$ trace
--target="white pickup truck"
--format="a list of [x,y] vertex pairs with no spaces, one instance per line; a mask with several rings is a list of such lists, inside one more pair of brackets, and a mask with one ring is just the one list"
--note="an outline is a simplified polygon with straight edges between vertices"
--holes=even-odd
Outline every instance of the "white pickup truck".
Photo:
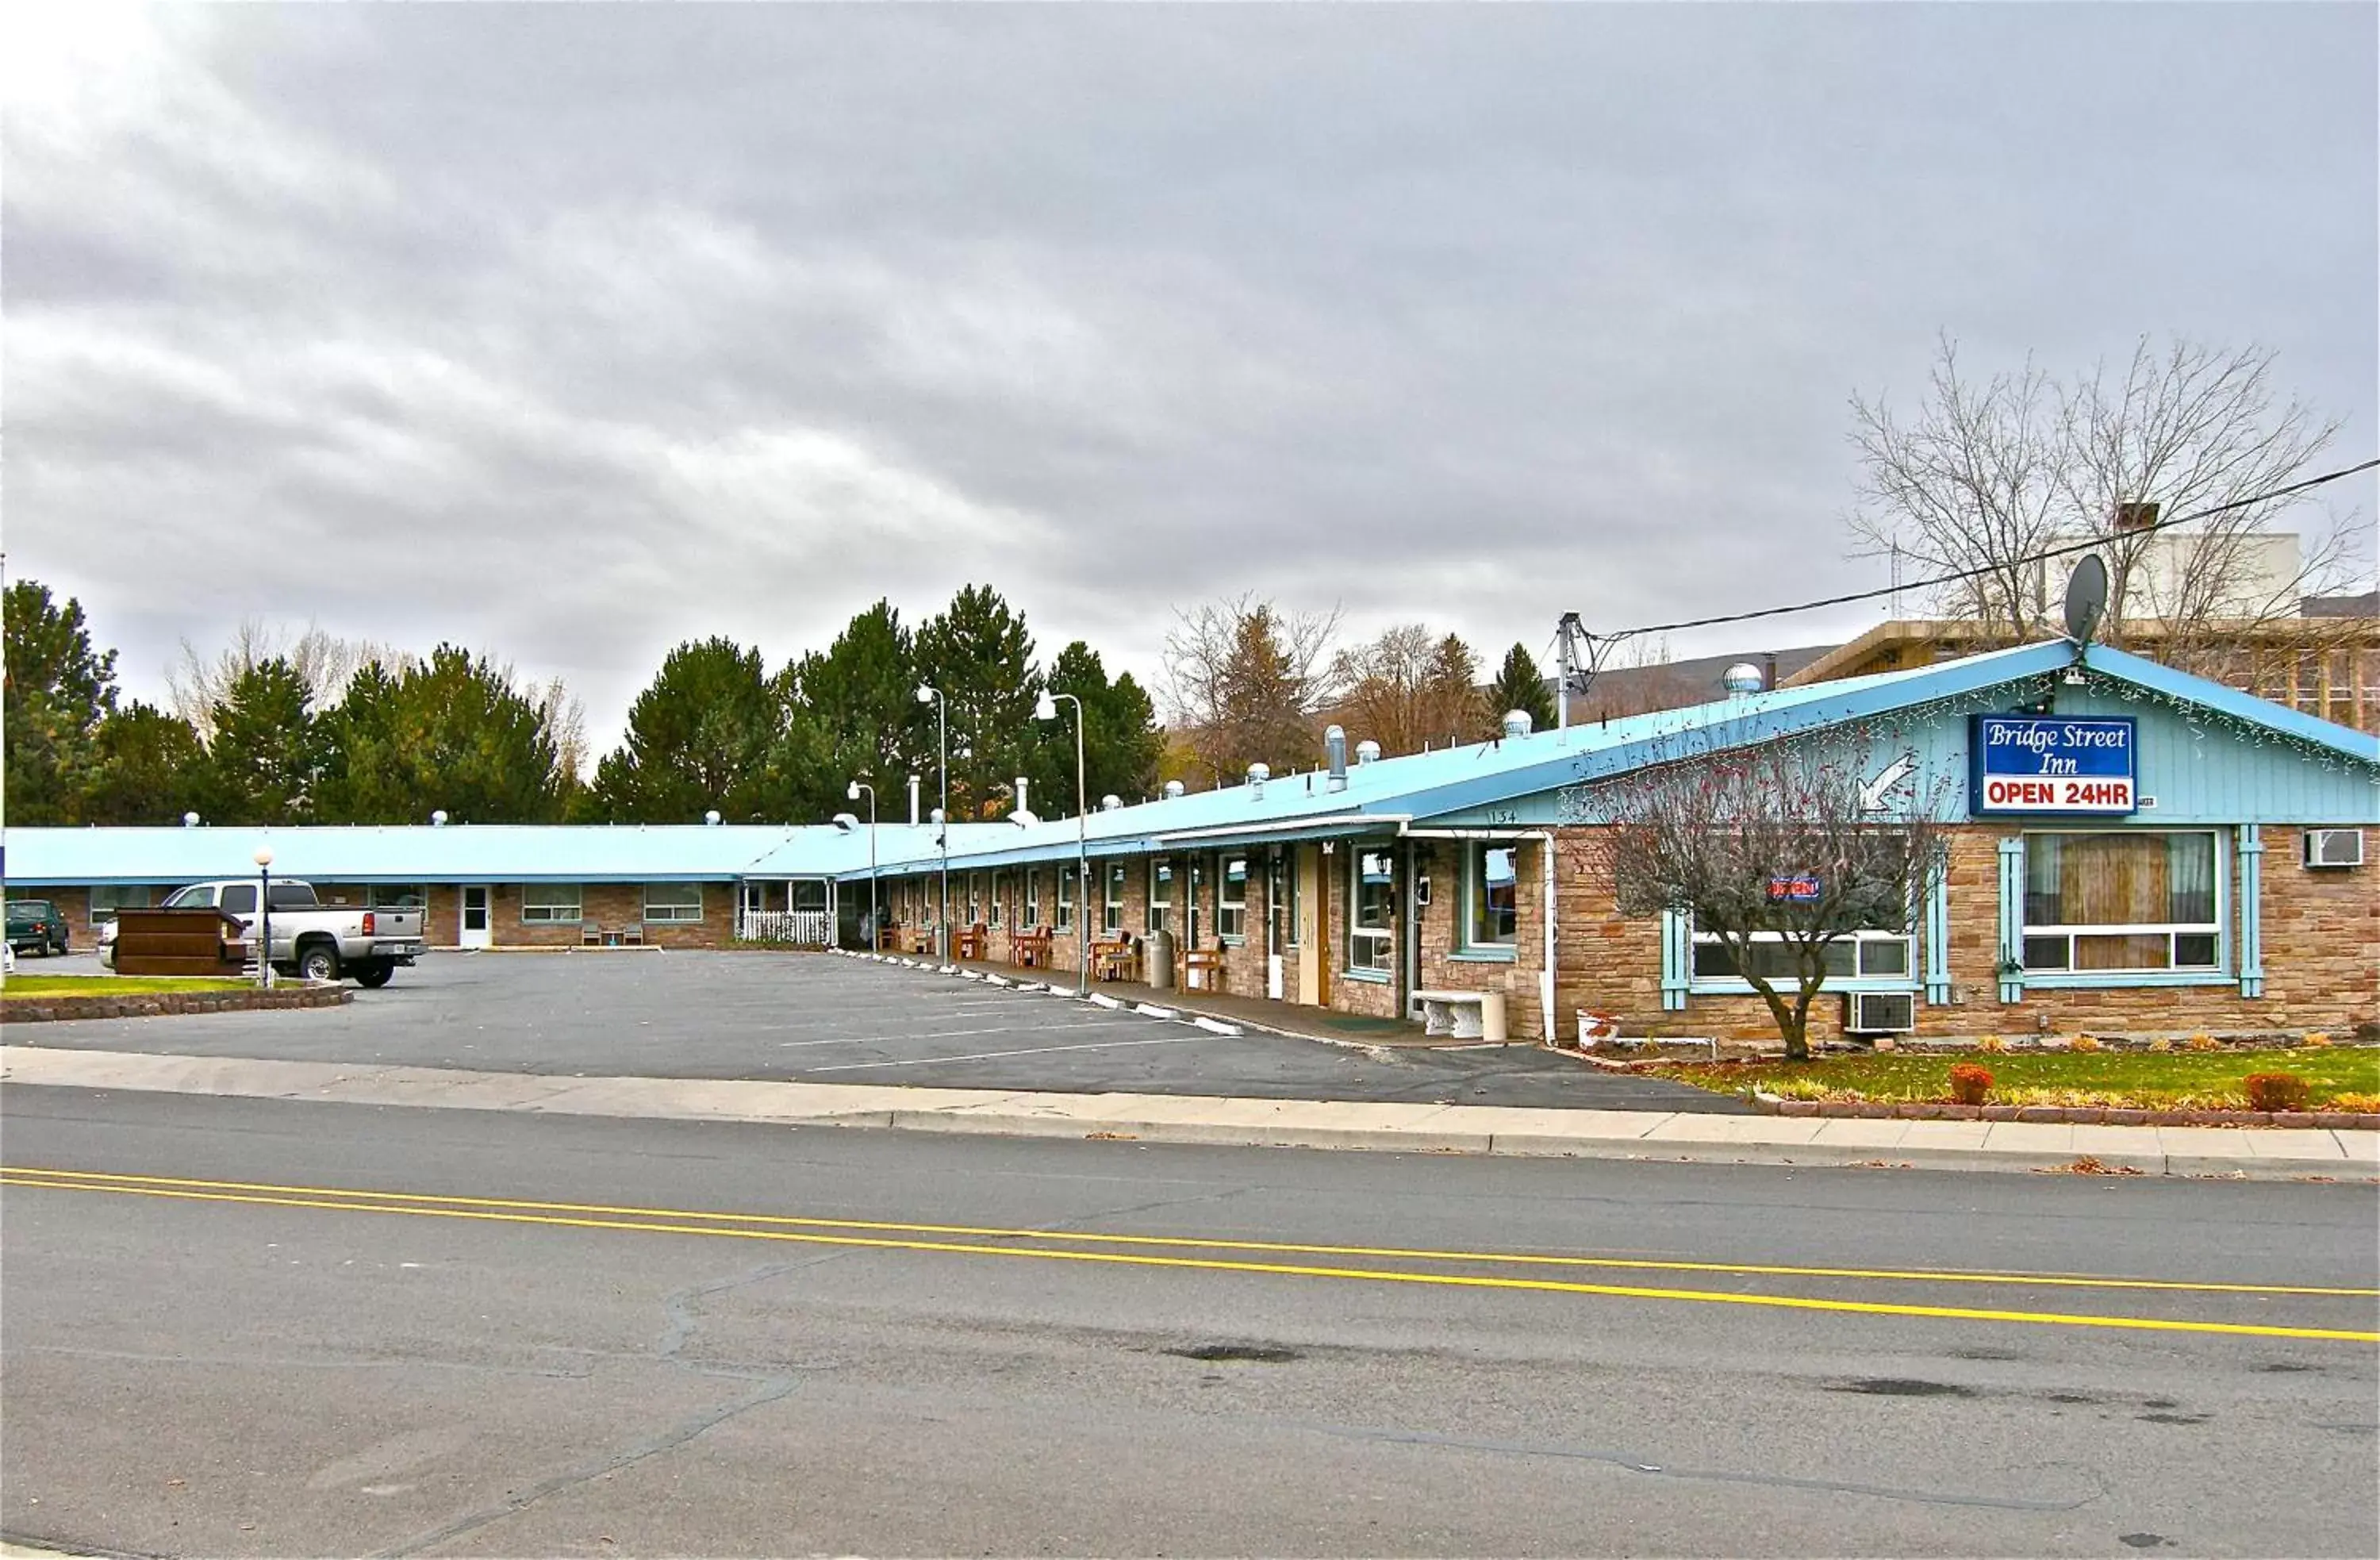
[[[423,913],[418,908],[322,907],[310,883],[278,878],[269,884],[272,959],[276,970],[317,981],[334,981],[349,975],[368,988],[386,985],[397,966],[413,964],[423,948]],[[239,920],[251,940],[256,932],[259,880],[249,878],[200,883],[181,888],[164,901],[161,908],[215,908]],[[102,964],[113,969],[115,925],[111,920],[100,929]]]

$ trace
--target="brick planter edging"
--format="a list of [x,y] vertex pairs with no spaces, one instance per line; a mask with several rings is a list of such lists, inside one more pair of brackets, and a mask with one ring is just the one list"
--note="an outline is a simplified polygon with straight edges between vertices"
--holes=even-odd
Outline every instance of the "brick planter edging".
[[156,993],[128,996],[45,996],[0,998],[0,1021],[7,1024],[103,1018],[115,1018],[226,1011],[330,1007],[353,1002],[355,992],[343,986],[323,985],[262,990],[193,992],[185,993]]
[[1752,1102],[1759,1113],[1787,1117],[1969,1121],[2169,1127],[2263,1127],[2380,1130],[2380,1113],[2328,1112],[2274,1112],[2192,1109],[2180,1110],[2001,1105],[1973,1106],[1942,1103],[1834,1102],[1787,1099],[1756,1091]]

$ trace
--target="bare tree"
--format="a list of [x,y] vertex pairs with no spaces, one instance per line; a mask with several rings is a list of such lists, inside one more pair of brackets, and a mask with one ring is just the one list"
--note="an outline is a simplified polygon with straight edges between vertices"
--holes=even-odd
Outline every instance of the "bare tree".
[[1581,831],[1576,849],[1612,881],[1621,912],[1641,917],[1670,909],[1690,916],[1695,933],[1714,939],[1726,962],[1767,1004],[1791,1060],[1808,1059],[1808,1012],[1829,977],[1847,972],[1855,932],[1908,930],[1920,888],[1942,850],[1943,794],[1900,801],[1871,795],[1875,744],[1855,741],[1832,745],[1776,743],[1700,756],[1639,771],[1586,790],[1567,810],[1598,825]]
[[[2056,632],[2055,605],[2066,567],[2027,560],[2054,545],[2100,542],[2113,585],[2103,638],[2186,665],[2215,645],[2235,644],[2259,623],[2295,614],[2300,599],[2335,584],[2348,551],[2344,528],[2329,523],[2293,541],[2276,522],[2311,513],[2302,495],[2225,508],[2301,478],[2338,429],[2295,400],[2277,405],[2270,379],[2277,354],[2266,348],[2220,349],[2180,339],[2161,347],[2143,336],[2120,374],[2101,367],[2060,384],[2033,364],[1978,382],[1962,374],[1954,340],[1942,337],[1924,400],[1907,421],[1882,401],[1853,396],[1852,442],[1860,458],[1860,503],[1847,523],[1866,552],[1892,552],[1918,575],[1968,574],[1937,591],[1936,611],[1983,625],[1986,642],[2017,642]],[[2182,526],[2151,527],[2216,507],[2225,511]]]
[[[2299,400],[2277,407],[2270,374],[2277,354],[2253,346],[2230,352],[2177,340],[2160,350],[2143,336],[2119,378],[2102,366],[2061,395],[2062,492],[2075,534],[2098,538],[2110,576],[2109,610],[2100,637],[2120,646],[2137,638],[2161,660],[2193,669],[2256,626],[2298,615],[2301,599],[2337,585],[2343,574],[2348,537],[2335,524],[2300,534],[2293,547],[2274,523],[2295,513],[2313,519],[2301,496],[2258,502],[2260,495],[2296,481],[2334,441],[2339,423],[2319,418]],[[2218,510],[2187,526],[2152,531],[2143,521]]]
[[1676,669],[1668,638],[1631,639],[1615,649],[1616,659],[1597,671],[1585,693],[1573,699],[1573,719],[1608,720],[1708,702],[1714,695],[1710,686]]
[[1340,613],[1282,613],[1268,601],[1246,595],[1176,610],[1176,625],[1166,640],[1163,663],[1164,689],[1172,725],[1193,761],[1220,782],[1236,778],[1253,761],[1287,765],[1309,757],[1316,745],[1311,717],[1332,695],[1329,652],[1338,628]]
[[188,638],[181,640],[179,661],[166,672],[170,702],[176,713],[189,723],[204,745],[212,743],[214,711],[236,682],[257,665],[278,657],[287,661],[307,687],[309,706],[318,712],[338,703],[357,671],[376,664],[395,676],[419,663],[419,657],[378,641],[340,639],[311,624],[297,635],[249,617],[236,625],[231,642],[212,658],[202,655]]
[[1971,577],[1944,589],[1939,605],[1948,615],[1979,621],[1990,635],[2016,642],[2036,635],[2043,624],[2037,569],[2022,560],[2051,544],[2061,517],[2059,433],[2055,394],[2046,377],[2029,360],[2020,373],[1997,375],[1979,384],[1961,375],[1955,341],[1945,335],[1939,341],[1925,396],[1912,421],[1902,421],[1884,401],[1853,396],[1852,442],[1860,455],[1860,506],[1849,518],[1852,534],[1877,553],[1893,552],[1925,574],[1971,573]]

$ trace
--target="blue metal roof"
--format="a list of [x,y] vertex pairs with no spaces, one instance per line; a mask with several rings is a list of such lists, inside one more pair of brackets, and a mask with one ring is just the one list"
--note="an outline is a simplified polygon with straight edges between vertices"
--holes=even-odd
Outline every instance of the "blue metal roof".
[[[1704,704],[1350,766],[1341,791],[1320,772],[1274,776],[1259,793],[1244,784],[1073,818],[952,825],[948,860],[971,870],[1074,858],[1079,828],[1089,854],[1106,857],[1382,831],[1686,756],[1883,716],[2057,673],[2074,663],[2075,646],[2054,640],[1931,665],[1753,694]],[[328,882],[721,881],[738,877],[859,876],[869,865],[869,830],[820,825],[406,826],[304,829],[10,829],[6,835],[8,877],[23,884],[173,883],[249,873],[258,844],[273,844],[275,871]],[[2095,673],[2265,728],[2380,770],[2380,739],[2107,647],[2090,647],[2086,663]],[[932,825],[880,824],[874,846],[882,870],[914,871],[939,867],[942,858]]]
[[[10,828],[6,832],[8,881],[28,884],[172,884],[253,874],[258,847],[271,846],[275,873],[327,883],[605,882],[724,881],[746,876],[832,876],[865,873],[869,857],[867,827],[850,833],[833,825],[455,825],[449,826],[64,828]],[[888,856],[926,849],[934,831],[902,823],[879,826],[878,850]],[[970,824],[954,828],[953,845],[972,847],[978,836],[1010,826]]]

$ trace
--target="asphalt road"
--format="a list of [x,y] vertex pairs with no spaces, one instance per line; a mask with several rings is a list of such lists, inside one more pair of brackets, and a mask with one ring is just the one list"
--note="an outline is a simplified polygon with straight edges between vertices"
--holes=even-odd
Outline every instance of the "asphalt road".
[[148,1554],[2374,1554],[2375,1495],[2375,1193],[2369,1188],[1526,1162],[965,1139],[11,1089],[0,1097],[0,1527],[9,1538]]
[[1604,1073],[1536,1046],[1425,1050],[1355,1049],[1261,1033],[1221,1036],[1194,1027],[917,970],[828,957],[671,951],[667,953],[434,955],[342,1009],[218,1014],[52,1025],[11,1038],[39,1045],[586,1076],[792,1079],[971,1088],[1745,1113],[1743,1103],[1660,1079]]

